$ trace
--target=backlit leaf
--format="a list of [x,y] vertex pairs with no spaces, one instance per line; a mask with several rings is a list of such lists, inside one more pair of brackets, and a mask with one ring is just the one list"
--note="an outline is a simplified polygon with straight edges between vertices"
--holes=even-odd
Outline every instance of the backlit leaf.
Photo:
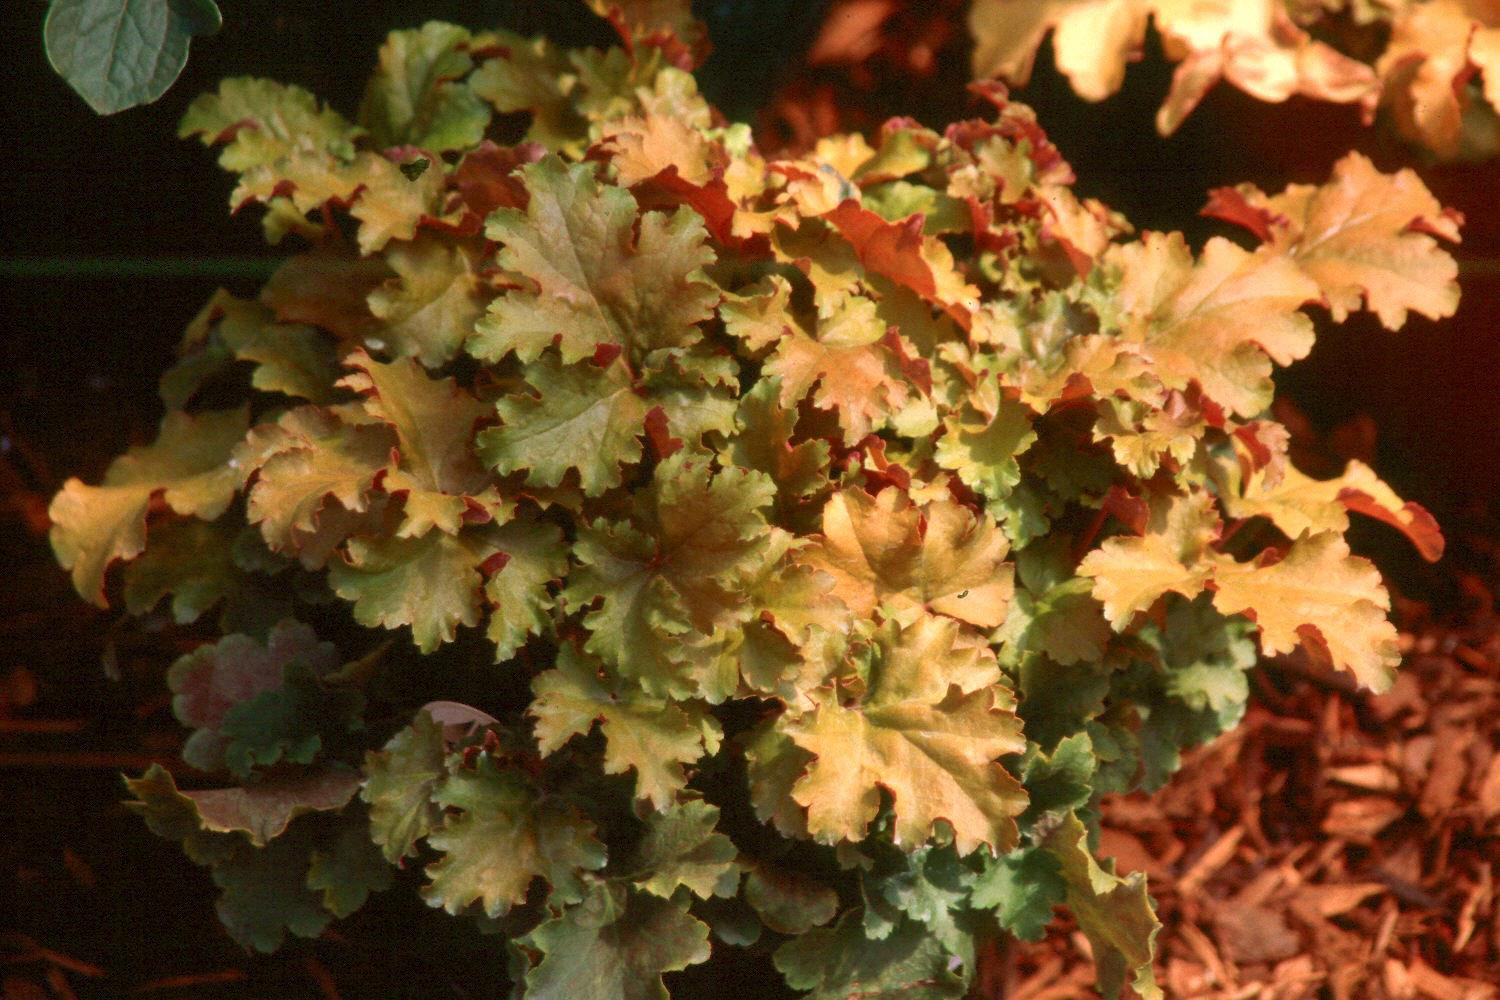
[[981,845],[1008,851],[1016,841],[1015,817],[1026,807],[1026,794],[996,758],[1025,749],[1010,695],[1002,687],[982,687],[965,694],[961,680],[973,681],[964,666],[956,670],[921,646],[922,624],[899,631],[892,623],[880,632],[868,691],[856,704],[846,705],[832,695],[823,695],[814,711],[784,724],[788,736],[816,757],[791,792],[798,803],[808,808],[808,828],[824,841],[862,839],[880,804],[880,789],[888,789],[894,801],[894,840],[907,850],[926,841],[940,819],[950,827],[959,852],[966,855]]
[[301,88],[262,79],[241,77],[224,80],[216,92],[203,95],[190,105],[177,129],[180,137],[198,136],[205,145],[226,144],[218,162],[226,170],[243,173],[256,167],[271,165],[297,148],[314,148],[344,159],[353,155],[353,141],[361,132],[333,110],[322,107],[315,97]]
[[[492,532],[497,555],[491,557],[484,593],[491,606],[487,634],[496,647],[496,660],[512,657],[529,636],[546,634],[549,624],[548,612],[555,604],[548,587],[551,583],[562,578],[567,568],[566,548],[562,534],[556,526],[523,514]],[[504,565],[493,566],[498,559]]]
[[396,356],[414,356],[431,369],[448,363],[465,343],[484,310],[485,302],[472,253],[463,246],[452,246],[435,240],[419,239],[412,242],[395,243],[387,248],[382,258],[396,274],[367,294],[368,313],[380,321],[379,328],[370,327],[366,343],[373,347],[372,340]]
[[1062,878],[1066,885],[1066,904],[1090,942],[1098,974],[1100,991],[1107,998],[1116,999],[1127,982],[1143,1000],[1161,1000],[1163,993],[1155,983],[1152,967],[1153,942],[1160,927],[1147,892],[1144,875],[1138,872],[1122,878],[1101,867],[1089,851],[1086,828],[1071,814],[1045,839],[1045,846],[1059,862]]
[[553,753],[575,735],[588,735],[597,721],[605,741],[604,768],[607,773],[635,772],[636,796],[659,810],[668,808],[686,784],[685,767],[719,746],[720,726],[698,704],[667,701],[608,678],[591,659],[564,646],[555,669],[540,674],[533,682],[535,700],[530,711],[537,721],[536,736],[543,755]]
[[1378,316],[1386,329],[1400,329],[1411,310],[1433,319],[1451,316],[1458,304],[1457,264],[1433,237],[1458,240],[1456,219],[1445,211],[1410,168],[1389,175],[1378,172],[1366,157],[1352,152],[1335,165],[1332,179],[1322,186],[1294,185],[1270,198],[1247,186],[1238,190],[1249,203],[1272,214],[1270,246],[1283,253],[1316,283],[1337,322],[1363,306]]
[[1150,233],[1142,243],[1115,248],[1107,258],[1125,274],[1120,289],[1121,307],[1131,320],[1127,335],[1145,345],[1153,362],[1152,372],[1169,388],[1183,389],[1195,381],[1211,399],[1238,414],[1254,417],[1271,401],[1271,361],[1284,366],[1307,355],[1314,341],[1311,321],[1296,309],[1319,296],[1318,286],[1291,260],[1267,251],[1252,254],[1221,238],[1210,239],[1196,265],[1181,236]]
[[682,208],[670,216],[654,212],[639,215],[634,198],[620,188],[599,185],[589,164],[566,165],[550,156],[522,170],[531,197],[525,213],[504,207],[489,217],[486,235],[502,243],[500,265],[533,281],[534,289],[516,289],[495,300],[477,327],[470,350],[481,358],[496,360],[514,351],[530,362],[555,340],[565,363],[588,359],[601,345],[622,347],[633,360],[657,348],[690,346],[702,336],[696,324],[707,318],[719,295],[698,271],[713,260],[699,216]]
[[109,564],[118,559],[133,559],[145,549],[147,512],[153,498],[159,496],[175,512],[213,521],[227,508],[233,496],[239,475],[229,463],[230,453],[247,429],[247,410],[239,409],[191,415],[174,410],[165,416],[157,440],[150,445],[133,448],[110,465],[100,486],[88,486],[75,478],[67,481],[48,507],[53,551],[64,568],[70,570],[78,593],[101,607],[105,606],[104,577]]
[[1080,575],[1094,580],[1092,596],[1103,604],[1105,615],[1118,632],[1127,626],[1134,615],[1146,609],[1169,590],[1191,598],[1202,590],[1212,571],[1204,561],[1204,553],[1218,525],[1206,497],[1196,499],[1172,496],[1160,499],[1152,505],[1150,521],[1145,535],[1112,537],[1086,556],[1077,569]]
[[367,129],[373,142],[382,147],[409,145],[440,153],[472,146],[482,139],[490,118],[489,109],[467,87],[454,83],[467,75],[473,64],[468,52],[469,33],[460,27],[433,21],[413,30],[391,32],[381,49],[379,67],[367,87],[359,116],[360,124]]
[[356,370],[337,384],[363,394],[365,411],[372,417],[389,424],[396,436],[395,467],[385,476],[382,487],[388,494],[404,496],[405,518],[397,533],[401,537],[419,537],[434,528],[451,535],[459,532],[470,509],[485,507],[473,498],[490,485],[473,449],[474,427],[489,409],[450,379],[433,379],[413,359],[399,359],[388,364],[379,363],[360,350],[347,357],[345,365]]
[[1213,572],[1216,585],[1214,604],[1224,614],[1237,614],[1251,609],[1260,631],[1260,646],[1266,655],[1285,653],[1312,637],[1325,646],[1335,666],[1350,670],[1359,682],[1377,692],[1389,687],[1400,659],[1395,627],[1385,617],[1391,602],[1376,568],[1367,560],[1350,555],[1347,543],[1335,532],[1325,532],[1299,537],[1282,560],[1266,566],[1221,559]]
[[361,513],[370,509],[371,491],[387,466],[396,437],[383,423],[345,423],[344,415],[324,408],[304,407],[284,413],[275,424],[263,424],[251,431],[233,456],[242,477],[255,479],[249,493],[247,520],[258,525],[270,549],[296,554],[324,524],[336,524],[339,511]]
[[602,369],[590,363],[563,365],[549,354],[526,366],[525,377],[535,392],[504,397],[496,404],[502,423],[479,434],[479,451],[486,464],[502,473],[525,471],[528,484],[540,486],[558,486],[570,470],[577,470],[579,484],[587,495],[597,495],[621,483],[622,466],[640,461],[649,402],[637,394],[623,363],[618,361]]
[[413,642],[426,653],[455,638],[457,627],[478,625],[481,617],[483,577],[480,567],[501,548],[494,528],[470,528],[452,536],[436,530],[416,538],[350,539],[347,558],[329,566],[329,584],[339,596],[353,603],[355,619],[365,626],[391,628],[411,626]]
[[868,615],[880,604],[927,609],[985,628],[1002,624],[1013,589],[1013,566],[1003,561],[1010,546],[989,516],[976,515],[953,501],[939,500],[920,508],[897,489],[888,489],[873,497],[862,491],[848,490],[830,497],[823,511],[823,534],[800,557],[810,565],[832,575],[836,582],[834,593],[857,615]]
[[570,609],[601,602],[583,620],[591,634],[586,647],[653,693],[689,694],[700,686],[681,675],[691,673],[691,651],[673,640],[690,628],[703,635],[747,621],[752,611],[740,587],[770,567],[785,550],[787,539],[766,523],[764,511],[775,490],[765,475],[729,468],[712,477],[701,462],[680,451],[657,466],[652,486],[636,494],[630,523],[611,525],[599,520],[581,530],[574,552],[583,565],[571,574],[564,596]]

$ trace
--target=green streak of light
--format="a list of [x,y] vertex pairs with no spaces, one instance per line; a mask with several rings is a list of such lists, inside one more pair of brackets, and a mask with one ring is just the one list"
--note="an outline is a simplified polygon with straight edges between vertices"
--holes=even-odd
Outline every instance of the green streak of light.
[[198,278],[216,280],[250,279],[265,280],[280,266],[284,258],[236,256],[204,257],[56,257],[0,257],[0,278],[68,279],[152,278],[163,279]]

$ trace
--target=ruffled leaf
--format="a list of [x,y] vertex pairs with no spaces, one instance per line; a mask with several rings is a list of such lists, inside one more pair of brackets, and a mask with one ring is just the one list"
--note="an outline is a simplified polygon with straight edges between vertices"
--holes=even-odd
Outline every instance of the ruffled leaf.
[[105,606],[104,577],[109,565],[117,559],[135,559],[146,547],[146,520],[152,499],[159,496],[175,512],[212,521],[225,511],[233,497],[239,475],[229,463],[232,451],[246,431],[248,414],[244,408],[193,415],[172,411],[164,418],[157,439],[150,445],[133,448],[110,465],[100,486],[89,486],[74,478],[67,481],[48,507],[48,516],[52,523],[50,541],[60,564],[70,571],[78,593],[101,607]]

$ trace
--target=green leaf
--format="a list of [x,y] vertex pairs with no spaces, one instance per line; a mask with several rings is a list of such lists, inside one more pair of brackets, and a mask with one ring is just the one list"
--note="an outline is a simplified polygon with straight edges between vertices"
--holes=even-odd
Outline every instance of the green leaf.
[[480,567],[499,550],[500,540],[492,527],[466,529],[455,537],[433,530],[418,538],[357,538],[349,540],[348,560],[331,563],[328,582],[340,597],[354,603],[354,617],[362,626],[390,628],[411,627],[413,640],[421,652],[429,653],[455,638],[457,627],[478,625],[481,616],[483,577]]
[[310,325],[277,323],[273,313],[260,303],[240,299],[220,290],[200,314],[200,320],[217,317],[203,343],[186,345],[194,350],[179,365],[181,370],[163,378],[164,398],[170,403],[184,404],[199,389],[199,380],[216,364],[237,360],[254,365],[249,384],[260,391],[281,393],[319,403],[330,402],[335,393],[334,384],[340,373],[332,339]]
[[1021,778],[1030,800],[1026,813],[1019,819],[1023,829],[1028,829],[1047,813],[1080,810],[1091,800],[1095,785],[1096,753],[1088,733],[1080,732],[1061,739],[1049,755],[1031,743],[1020,767]]
[[744,742],[751,803],[758,819],[773,826],[784,837],[802,839],[810,837],[806,813],[792,796],[793,789],[815,756],[799,746],[771,719],[742,738]]
[[472,147],[482,139],[490,118],[490,109],[466,86],[458,82],[474,67],[467,50],[471,35],[465,28],[433,21],[417,29],[391,32],[380,51],[379,65],[366,90],[358,119],[378,147],[409,145],[440,153]]
[[741,430],[734,438],[729,455],[735,465],[760,471],[770,476],[776,483],[778,503],[816,493],[827,484],[830,450],[828,443],[820,439],[793,442],[797,411],[781,406],[779,382],[774,378],[761,378],[740,400],[737,417]]
[[968,895],[973,875],[959,860],[952,846],[921,848],[907,856],[903,868],[878,880],[876,890],[883,901],[900,913],[924,926],[948,953],[959,957],[971,968],[973,963],[973,943],[967,931],[961,925],[961,909]]
[[418,712],[412,723],[393,736],[380,751],[367,752],[364,763],[364,781],[360,796],[370,807],[370,837],[373,843],[380,846],[387,860],[395,864],[416,853],[416,842],[430,833],[440,822],[441,812],[433,797],[437,784],[447,776],[443,727],[426,712]]
[[299,659],[286,665],[281,685],[234,704],[225,712],[217,733],[224,741],[224,761],[231,772],[245,778],[257,767],[273,765],[281,761],[309,765],[323,746],[325,736],[339,735],[362,728],[363,695],[359,691],[323,685],[314,668]]
[[987,861],[986,868],[975,884],[970,900],[974,908],[993,908],[997,919],[1003,928],[1022,940],[1031,941],[1041,940],[1053,917],[1053,907],[1064,902],[1067,888],[1061,874],[1061,865],[1052,853],[1040,847],[1027,847]]
[[484,463],[502,473],[524,471],[529,485],[551,487],[561,484],[569,470],[577,470],[579,485],[588,496],[596,496],[622,483],[622,466],[639,462],[643,453],[641,441],[650,404],[636,392],[624,363],[618,361],[602,370],[592,363],[565,365],[549,354],[527,365],[523,374],[535,393],[504,396],[496,405],[503,424],[481,431],[477,442]]
[[193,800],[179,790],[172,775],[159,764],[153,763],[140,778],[124,777],[124,784],[134,799],[123,803],[127,810],[140,816],[152,833],[162,838],[181,842],[185,852],[196,864],[210,864],[232,853],[245,841],[230,834],[204,831],[201,814]]
[[1072,813],[1043,841],[1060,865],[1061,875],[1066,885],[1066,904],[1091,944],[1101,992],[1109,1000],[1116,1000],[1127,981],[1143,1000],[1162,1000],[1164,994],[1156,984],[1152,967],[1155,937],[1160,929],[1147,889],[1145,875],[1137,872],[1122,878],[1101,867],[1089,851],[1087,829]]
[[742,868],[737,863],[738,852],[731,840],[716,829],[720,813],[719,808],[699,800],[689,800],[652,815],[648,820],[646,833],[638,845],[630,868],[635,882],[643,891],[670,900],[678,888],[685,887],[700,898],[733,896],[738,887]]
[[223,20],[214,0],[51,0],[43,29],[48,59],[54,69],[100,115],[155,101],[170,87],[185,66],[191,37],[217,33]]
[[342,827],[327,848],[314,851],[310,859],[307,877],[307,888],[322,893],[322,906],[337,918],[347,917],[362,907],[372,892],[385,891],[393,880],[393,870],[371,839],[368,825],[361,819]]
[[430,904],[456,914],[478,901],[487,917],[500,917],[525,900],[532,879],[540,876],[563,889],[565,896],[577,894],[577,873],[604,867],[604,847],[594,838],[592,824],[571,809],[539,801],[533,788],[518,772],[501,768],[490,754],[478,757],[474,767],[457,769],[435,792],[432,799],[441,807],[459,810],[428,836],[428,845],[444,856],[425,870],[431,881],[422,891]]
[[1065,666],[1037,653],[1022,657],[1018,670],[1019,714],[1023,720],[1027,737],[1044,749],[1051,749],[1061,739],[1081,729],[1104,710],[1104,701],[1110,690],[1111,665],[1089,662]]
[[1064,666],[1101,660],[1112,631],[1099,603],[1092,595],[1092,580],[1078,577],[1059,584],[1038,595],[1024,588],[1016,592],[1006,621],[995,638],[1007,644],[1006,658],[1013,659],[1028,651],[1041,652]]
[[116,559],[133,559],[145,549],[147,512],[153,498],[159,495],[174,512],[212,521],[225,511],[234,495],[240,474],[228,464],[233,449],[246,432],[249,412],[244,408],[191,415],[173,410],[164,417],[157,439],[151,445],[135,447],[111,463],[100,486],[88,486],[75,478],[69,479],[52,501],[47,513],[52,523],[50,541],[60,564],[71,571],[73,583],[81,596],[104,608],[104,579],[107,568]]
[[704,679],[692,677],[692,668],[706,666],[707,658],[692,661],[691,645],[680,637],[691,631],[702,637],[745,623],[753,613],[742,586],[768,569],[784,551],[789,538],[768,526],[763,511],[774,495],[774,485],[763,475],[729,467],[712,476],[703,461],[681,450],[656,466],[651,487],[634,494],[630,523],[612,524],[599,520],[581,530],[574,551],[582,565],[571,574],[563,596],[569,609],[599,603],[583,620],[591,635],[585,647],[654,694],[688,698],[701,692],[720,701],[727,693],[715,682],[704,692]]
[[263,643],[244,635],[231,635],[177,659],[167,673],[168,684],[173,693],[173,710],[179,721],[196,729],[183,747],[183,759],[200,770],[216,770],[227,766],[231,735],[223,731],[228,714],[238,706],[281,690],[291,670],[298,667],[317,677],[338,666],[337,650],[331,643],[319,642],[311,627],[289,619],[278,624]]
[[1135,704],[1142,721],[1138,732],[1144,765],[1141,786],[1151,791],[1161,786],[1181,765],[1181,750],[1206,742],[1240,722],[1249,697],[1248,671],[1259,661],[1249,622],[1224,617],[1213,606],[1209,595],[1205,594],[1192,601],[1173,598],[1162,628],[1153,623],[1141,629],[1142,640],[1159,652],[1161,665],[1155,669],[1139,664],[1115,686]]
[[[332,917],[307,883],[311,855],[318,847],[314,830],[306,821],[287,828],[287,820],[296,813],[340,808],[351,797],[358,780],[352,773],[330,771],[266,791],[227,789],[185,793],[178,791],[170,774],[155,764],[142,778],[125,780],[136,800],[125,805],[142,816],[151,830],[159,836],[180,841],[192,861],[210,867],[215,884],[222,890],[216,909],[229,934],[245,948],[271,953],[281,945],[288,931],[302,937],[318,937]],[[247,836],[274,831],[263,847],[253,846]],[[210,813],[200,812],[200,800]]]
[[707,922],[714,937],[725,944],[735,947],[748,947],[759,941],[765,929],[755,911],[738,897],[723,898],[714,897],[694,905],[695,915]]
[[950,969],[949,954],[921,922],[902,920],[891,933],[876,941],[866,938],[858,909],[847,912],[834,927],[814,929],[781,945],[774,954],[774,963],[792,989],[808,990],[806,1000],[955,1000],[965,994],[968,984]]
[[832,921],[838,910],[838,897],[833,888],[806,875],[765,862],[753,862],[749,867],[744,881],[743,897],[767,927],[776,932],[795,936]]
[[307,885],[312,846],[306,832],[294,832],[275,840],[263,848],[243,848],[212,868],[213,880],[222,891],[215,910],[231,936],[244,947],[267,953],[278,950],[288,931],[302,938],[317,938],[333,917],[322,905],[322,897]]
[[638,361],[654,349],[687,347],[702,338],[697,324],[710,316],[719,292],[701,276],[700,269],[713,261],[700,215],[684,207],[670,216],[653,211],[639,216],[634,198],[622,188],[598,185],[591,163],[567,165],[552,155],[521,171],[531,196],[525,213],[505,207],[489,216],[485,234],[504,245],[499,257],[501,267],[525,276],[536,288],[514,290],[496,299],[477,327],[469,349],[481,359],[497,360],[514,351],[525,361],[532,361],[556,339],[564,362],[572,363],[592,357],[598,347],[618,346],[627,352],[627,360]]
[[584,921],[576,908],[544,922],[529,935],[526,943],[542,952],[542,961],[526,975],[526,997],[533,1000],[669,1000],[661,976],[709,959],[708,927],[688,914],[686,908],[644,893],[631,893],[626,908],[618,918],[602,925]]
[[604,771],[610,775],[636,771],[635,795],[659,810],[669,807],[686,784],[685,766],[693,764],[706,752],[716,752],[721,736],[719,726],[699,702],[676,702],[647,694],[638,688],[607,676],[593,659],[565,644],[559,651],[556,668],[540,673],[533,681],[534,700],[530,712],[536,719],[536,738],[543,756],[554,753],[573,736],[587,735],[598,721],[605,740]]
[[1038,437],[1031,428],[1031,413],[1023,403],[1001,397],[994,415],[977,413],[969,407],[949,416],[945,422],[945,433],[938,441],[935,453],[936,460],[942,467],[956,471],[961,481],[990,501],[1003,501],[1020,481],[1021,473],[1017,459]]
[[245,529],[225,518],[209,523],[198,520],[174,520],[158,527],[146,552],[125,567],[123,595],[128,613],[139,617],[148,613],[170,594],[172,619],[181,625],[196,621],[210,609],[223,603],[218,622],[221,631],[264,637],[277,622],[291,615],[294,606],[290,595],[271,581],[245,571],[235,557],[235,546]]
[[491,570],[484,589],[485,596],[492,605],[487,634],[496,647],[496,661],[503,661],[513,656],[529,636],[549,634],[551,620],[548,613],[555,604],[548,587],[567,572],[567,547],[561,531],[554,525],[524,513],[493,531],[494,543],[504,565]]

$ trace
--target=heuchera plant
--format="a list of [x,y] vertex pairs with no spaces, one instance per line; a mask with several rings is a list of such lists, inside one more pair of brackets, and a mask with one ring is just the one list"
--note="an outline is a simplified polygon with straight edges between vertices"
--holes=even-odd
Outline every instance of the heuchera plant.
[[1380,689],[1400,659],[1379,572],[1345,545],[1349,510],[1390,522],[1435,559],[1443,543],[1431,518],[1355,462],[1335,481],[1313,481],[1287,462],[1287,431],[1267,417],[1272,369],[1309,353],[1315,310],[1370,310],[1389,328],[1456,308],[1455,220],[1408,170],[1388,176],[1351,154],[1324,186],[1215,191],[1208,210],[1246,230],[1193,251],[1178,234],[1130,234],[1124,219],[1070,191],[1071,171],[1026,108],[982,87],[992,113],[936,132],[898,118],[873,138],[831,137],[802,159],[769,160],[699,97],[690,72],[704,39],[688,17],[609,7],[625,46],[604,53],[435,23],[389,36],[355,122],[294,87],[236,78],[193,104],[183,122],[238,179],[232,206],[263,205],[267,237],[304,243],[253,300],[218,292],[191,325],[160,391],[168,412],[154,443],[128,451],[95,487],[71,479],[52,503],[53,546],[84,597],[104,605],[111,562],[125,562],[118,597],[138,616],[164,605],[179,624],[214,619],[224,636],[182,657],[168,673],[188,764],[214,777],[187,791],[160,767],[128,783],[144,820],[212,872],[229,932],[259,951],[321,930],[397,880],[504,935],[514,981],[536,998],[662,997],[662,976],[736,947],[763,953],[791,986],[818,998],[962,996],[1003,934],[1035,939],[1063,906],[1092,944],[1102,992],[1152,996],[1154,916],[1143,875],[1118,873],[1090,850],[1101,795],[1161,785],[1190,747],[1237,723],[1256,658],[1302,648]]

